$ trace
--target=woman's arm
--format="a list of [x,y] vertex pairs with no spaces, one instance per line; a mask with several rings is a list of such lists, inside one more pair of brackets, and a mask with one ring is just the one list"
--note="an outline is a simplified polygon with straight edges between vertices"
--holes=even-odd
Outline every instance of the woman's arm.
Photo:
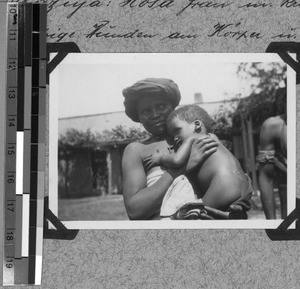
[[122,161],[123,183],[123,194],[125,206],[130,219],[139,220],[152,218],[151,217],[160,211],[162,201],[166,192],[174,180],[180,173],[173,170],[167,170],[156,183],[149,187],[146,184],[146,174],[142,162],[142,153],[143,145],[138,143],[132,143],[127,146],[124,152]]

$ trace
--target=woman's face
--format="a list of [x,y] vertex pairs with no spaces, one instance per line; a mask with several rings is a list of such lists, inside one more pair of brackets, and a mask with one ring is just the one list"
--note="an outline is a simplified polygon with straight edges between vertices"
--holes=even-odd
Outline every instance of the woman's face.
[[173,108],[171,104],[168,99],[159,95],[155,95],[153,96],[142,96],[138,101],[137,106],[137,110],[140,122],[148,132],[155,136],[167,136],[166,120],[170,112],[172,112]]

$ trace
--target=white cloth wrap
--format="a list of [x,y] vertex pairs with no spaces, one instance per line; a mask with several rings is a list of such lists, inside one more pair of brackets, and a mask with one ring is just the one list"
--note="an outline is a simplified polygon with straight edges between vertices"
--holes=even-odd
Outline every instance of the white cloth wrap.
[[[197,202],[202,203],[202,199],[197,199],[191,184],[183,174],[175,179],[167,191],[164,197],[161,208],[160,213],[160,217],[167,217],[172,215],[177,212],[178,209],[185,204],[191,202]],[[153,171],[147,176],[147,187],[152,185],[163,175],[164,171],[160,169]]]

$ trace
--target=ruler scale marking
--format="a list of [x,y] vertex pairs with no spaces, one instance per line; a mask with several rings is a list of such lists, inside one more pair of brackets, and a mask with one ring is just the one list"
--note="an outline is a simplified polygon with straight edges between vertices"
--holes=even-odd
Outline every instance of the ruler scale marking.
[[30,225],[30,249],[29,247],[30,254],[29,259],[30,259],[28,276],[29,280],[29,284],[35,284],[37,276],[41,274],[37,270],[36,266],[37,244],[37,220],[39,217],[37,213],[37,202],[38,180],[37,163],[38,165],[38,129],[39,121],[38,117],[39,97],[39,80],[40,68],[39,70],[40,62],[39,57],[40,53],[39,49],[40,45],[40,5],[33,4],[32,9],[33,17],[32,30],[32,98],[31,109],[32,107],[31,116],[32,129],[31,142],[31,151],[32,155],[31,159],[30,176],[31,187],[30,204],[31,208]]
[[[23,191],[23,205],[22,228],[22,257],[29,257],[29,242],[30,234],[29,230],[30,216],[30,167],[31,155],[30,157],[31,149],[31,111],[32,69],[32,8],[31,10],[32,5],[27,3],[28,4],[24,4],[25,12],[25,25],[24,53],[25,74],[24,97],[24,160],[23,158],[24,165],[23,178],[24,176]],[[28,284],[28,278],[27,281]]]
[[24,285],[41,284],[43,227],[44,192],[45,182],[45,162],[46,86],[46,26],[47,4],[20,3],[7,3],[7,50],[7,80],[6,89],[7,93],[6,110],[6,153],[5,164],[6,168],[5,203],[5,234],[3,263],[4,267],[3,274],[3,285]]
[[38,164],[37,187],[37,216],[36,239],[36,257],[35,282],[37,283],[41,283],[42,262],[43,230],[43,219],[38,216],[43,215],[44,205],[44,200],[43,189],[45,185],[45,144],[46,134],[45,136],[46,128],[46,60],[47,56],[46,51],[46,36],[47,24],[46,20],[47,16],[47,5],[39,5],[40,11],[39,24],[40,36],[39,47],[40,45],[39,56],[41,60],[39,67],[40,71],[39,76],[39,100],[38,104],[39,110],[39,121],[38,144]]
[[22,279],[23,275],[22,272],[23,268],[22,257],[23,228],[22,227],[23,205],[23,171],[24,143],[24,79],[25,75],[24,70],[24,6],[20,3],[18,6],[18,35],[19,33],[18,42],[18,70],[17,83],[18,87],[17,104],[17,122],[16,145],[16,216],[15,225],[16,229],[15,246],[15,276],[14,281],[16,285],[21,285],[25,280]]
[[[6,115],[7,119],[11,115],[15,114],[17,105],[16,101],[18,92],[17,89],[18,85],[17,80],[18,54],[18,28],[18,16],[18,5],[10,3],[7,6],[7,55],[8,59],[7,64],[7,77],[6,100]],[[8,228],[15,228],[16,208],[15,203],[15,173],[11,173],[11,170],[15,171],[16,161],[16,154],[8,154],[8,146],[6,143],[6,153],[5,164],[10,163],[12,166],[6,174],[5,183],[5,202],[4,206],[5,218],[5,231]],[[12,254],[11,250],[6,250],[5,242],[4,241],[3,268],[3,285],[13,285],[15,282],[15,261],[10,254]],[[10,142],[14,142],[16,138],[16,131],[17,119],[9,127],[7,122],[7,127],[6,140],[10,139]],[[11,242],[15,246],[15,233]],[[5,233],[5,241],[8,239]]]

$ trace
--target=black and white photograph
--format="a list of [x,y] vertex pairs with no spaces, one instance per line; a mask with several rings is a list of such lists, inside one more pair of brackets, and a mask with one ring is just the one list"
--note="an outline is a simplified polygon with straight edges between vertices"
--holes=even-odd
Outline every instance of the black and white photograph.
[[124,53],[69,53],[50,75],[49,98],[49,207],[69,229],[138,229],[259,228],[277,228],[284,218],[295,208],[296,138],[295,72],[276,54]]

